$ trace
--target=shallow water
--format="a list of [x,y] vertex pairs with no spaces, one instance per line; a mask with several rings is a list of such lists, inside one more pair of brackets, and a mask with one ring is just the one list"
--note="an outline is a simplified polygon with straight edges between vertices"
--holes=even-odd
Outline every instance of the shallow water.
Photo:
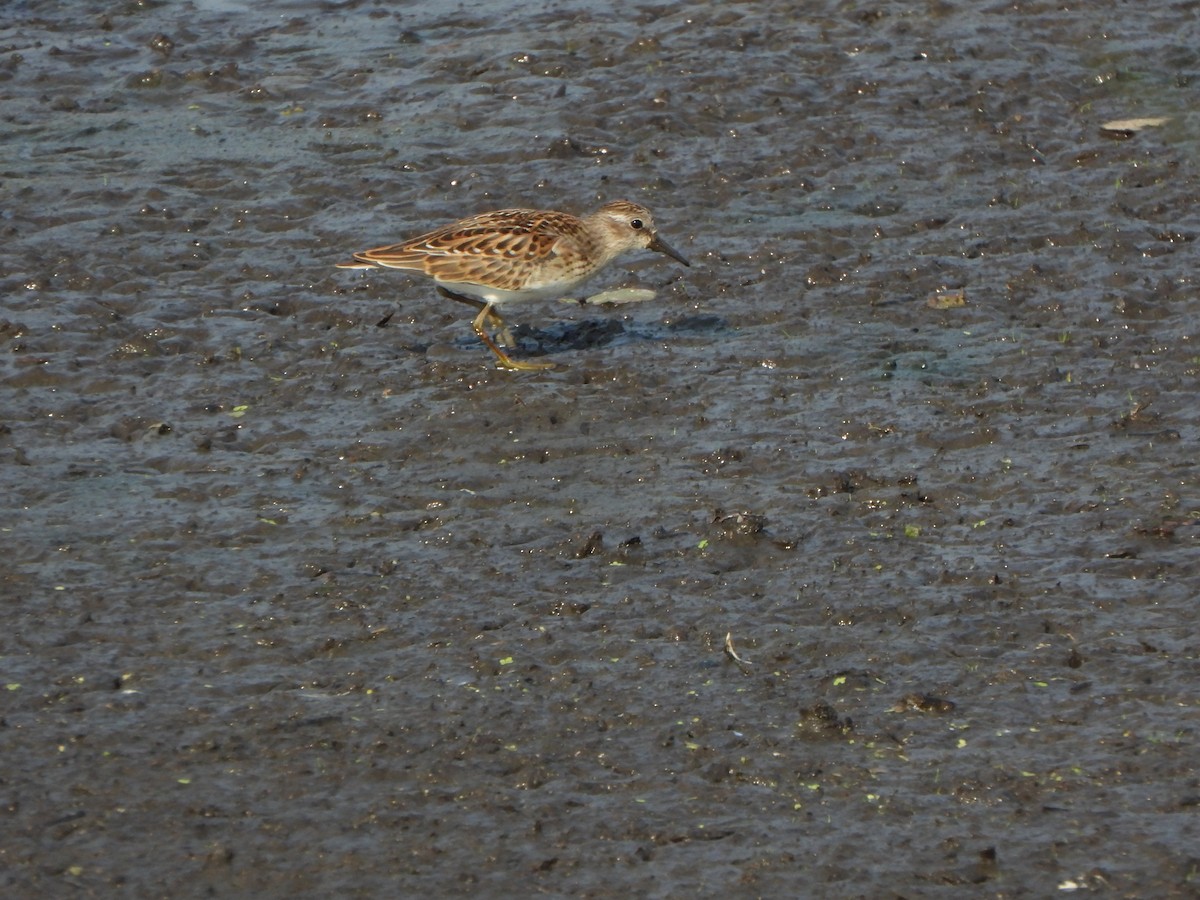
[[[1196,549],[1198,137],[1195,5],[877,3],[666,5],[336,5],[297,0],[261,14],[227,3],[15,3],[0,9],[0,288],[0,535],[3,797],[0,884],[7,895],[308,896],[530,892],[568,896],[1039,896],[1071,888],[1129,896],[1190,896],[1196,888]],[[620,262],[588,288],[652,288],[656,300],[611,308],[545,302],[512,311],[519,351],[565,367],[536,375],[497,371],[460,308],[405,274],[336,271],[340,258],[486,208],[532,205],[581,211],[622,196],[645,203],[692,269],[646,253]],[[1169,116],[1166,125],[1114,140],[1100,125],[1131,116]],[[960,289],[964,307],[935,309],[926,300]]]

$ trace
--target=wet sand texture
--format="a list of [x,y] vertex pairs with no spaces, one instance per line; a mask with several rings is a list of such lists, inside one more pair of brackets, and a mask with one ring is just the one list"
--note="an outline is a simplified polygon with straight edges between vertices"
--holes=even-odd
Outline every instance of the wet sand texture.
[[[0,11],[0,879],[4,897],[762,896],[895,897],[1195,896],[1197,880],[1198,377],[1197,262],[1200,56],[1193,4],[1088,3],[533,4],[213,3],[7,2]],[[645,204],[692,269],[651,253],[627,257],[588,288],[654,290],[654,300],[611,306],[543,302],[511,310],[517,354],[565,366],[532,376],[499,371],[469,328],[470,311],[403,273],[336,271],[345,256],[484,209],[532,205],[581,212],[622,196]],[[1156,118],[1156,126],[1104,131],[1105,122]]]

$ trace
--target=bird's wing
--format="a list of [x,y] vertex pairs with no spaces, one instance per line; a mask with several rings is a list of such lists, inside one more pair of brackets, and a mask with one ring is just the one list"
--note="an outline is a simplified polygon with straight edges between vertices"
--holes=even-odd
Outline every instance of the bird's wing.
[[558,220],[560,214],[529,210],[500,210],[459,221],[403,242],[353,254],[355,262],[344,267],[378,266],[420,271],[440,281],[467,283],[484,283],[507,290],[520,290],[531,273],[555,255],[555,249],[564,236],[564,222]]

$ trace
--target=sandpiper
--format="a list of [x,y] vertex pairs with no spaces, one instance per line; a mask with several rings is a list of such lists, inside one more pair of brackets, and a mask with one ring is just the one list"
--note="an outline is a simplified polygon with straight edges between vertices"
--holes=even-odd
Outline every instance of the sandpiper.
[[689,267],[690,263],[658,236],[650,211],[636,203],[620,200],[605,204],[598,211],[582,218],[563,212],[526,209],[505,209],[468,217],[406,241],[353,254],[353,260],[337,264],[341,268],[394,268],[417,272],[432,278],[443,296],[472,305],[479,311],[472,323],[474,331],[493,352],[503,368],[522,370],[553,369],[554,363],[521,361],[510,358],[485,328],[489,325],[506,332],[498,307],[506,304],[561,297],[594,275],[621,254],[641,248],[661,252]]

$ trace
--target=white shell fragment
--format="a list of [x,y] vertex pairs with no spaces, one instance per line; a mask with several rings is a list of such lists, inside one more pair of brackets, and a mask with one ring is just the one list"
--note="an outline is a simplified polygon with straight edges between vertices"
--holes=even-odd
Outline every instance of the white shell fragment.
[[1170,120],[1164,116],[1156,118],[1137,118],[1114,120],[1105,123],[1100,126],[1103,131],[1130,134],[1149,128],[1162,126]]
[[621,305],[648,301],[655,297],[655,292],[647,289],[626,288],[604,291],[587,298],[582,302],[588,305]]

